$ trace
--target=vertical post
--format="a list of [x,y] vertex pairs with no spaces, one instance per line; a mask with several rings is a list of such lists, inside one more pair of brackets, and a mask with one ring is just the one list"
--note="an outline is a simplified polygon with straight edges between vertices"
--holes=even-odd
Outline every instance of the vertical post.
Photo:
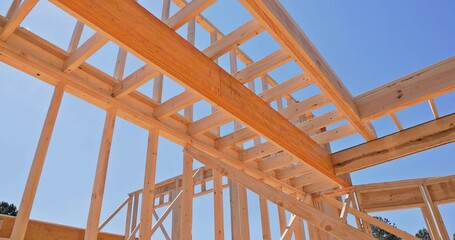
[[450,238],[444,223],[441,215],[437,206],[433,203],[432,198],[428,190],[427,186],[424,184],[420,186],[420,188],[421,194],[428,208],[434,219],[439,232],[440,238],[444,240],[450,240]]
[[[218,35],[217,31],[214,31],[210,32],[210,40],[211,44],[212,44],[218,40]],[[215,135],[216,136],[220,137],[220,128],[219,126],[212,130],[212,131]],[[216,106],[215,108],[212,104],[211,108],[211,112],[213,113],[217,111]],[[218,63],[218,59],[215,59],[214,62],[217,63]]]
[[430,212],[427,206],[423,206],[425,207],[421,207],[421,211],[423,216],[428,230],[431,237],[431,239],[435,239],[439,238],[439,236],[435,221],[434,220],[432,217]]
[[270,220],[269,216],[268,203],[266,199],[260,196],[259,198],[260,204],[261,223],[262,231],[262,236],[264,240],[271,240]]
[[131,233],[136,228],[137,224],[138,205],[139,201],[139,193],[135,193],[135,194],[133,198],[133,211],[131,223]]
[[95,178],[91,198],[91,202],[89,211],[84,240],[92,240],[97,239],[99,222],[101,210],[107,172],[108,166],[108,162],[111,146],[112,138],[116,116],[116,108],[112,108],[107,110],[101,143],[95,175]]
[[128,240],[129,238],[131,223],[131,219],[132,203],[133,197],[130,195],[129,194],[127,209],[126,215],[125,230],[125,238],[123,239]]
[[151,239],[152,233],[151,229],[152,223],[152,217],[154,209],[154,199],[155,181],[156,171],[157,151],[159,136],[159,129],[150,129],[148,136],[148,144],[146,160],[144,178],[144,183],[142,199],[141,206],[141,210],[140,221],[141,225],[139,230],[140,235],[139,239],[143,240],[147,240]]
[[286,229],[286,225],[287,226],[285,210],[282,208],[278,206],[277,207],[279,223],[280,235],[284,235],[283,234]]
[[[181,226],[182,218],[181,213],[182,203],[181,198],[176,201],[174,208],[173,206],[172,215],[172,232],[171,239],[176,240],[180,240],[181,238]],[[177,186],[175,190],[172,193],[172,199],[175,199],[178,195],[180,191],[179,187]]]
[[[156,100],[161,103],[162,99],[163,78],[163,74],[159,74],[154,80],[153,91],[153,98]],[[168,19],[169,18],[170,10],[170,6],[171,0],[163,0],[162,13],[161,20],[164,21]]]
[[297,223],[296,226],[294,234],[295,234],[295,240],[305,240],[306,238],[303,224],[302,219],[299,218]]
[[24,239],[32,208],[45,160],[54,127],[63,96],[64,92],[64,83],[59,83],[55,88],[41,133],[38,144],[23,194],[19,209],[18,215],[15,221],[10,239],[16,239],[20,240]]
[[190,240],[192,239],[191,231],[192,229],[192,220],[193,198],[193,190],[194,186],[193,181],[193,158],[186,154],[184,154],[183,163],[183,174],[182,181],[183,179],[181,206],[182,213],[181,214],[182,218],[181,225],[182,230],[181,231],[181,239]]
[[213,178],[214,200],[214,217],[215,239],[218,240],[224,240],[224,229],[223,208],[223,194],[222,175],[213,169]]

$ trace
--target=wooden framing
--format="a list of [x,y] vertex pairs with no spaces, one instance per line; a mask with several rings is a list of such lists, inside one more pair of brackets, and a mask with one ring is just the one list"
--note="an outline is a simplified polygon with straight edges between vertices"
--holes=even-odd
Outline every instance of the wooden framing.
[[[240,0],[254,18],[228,34],[224,34],[205,18],[201,13],[214,4],[216,0],[164,0],[160,21],[134,0],[85,0],[50,0],[77,19],[68,48],[64,50],[21,27],[21,23],[39,1],[35,0],[14,0],[5,17],[0,17],[0,61],[56,87],[54,92],[21,202],[19,215],[15,220],[1,217],[0,238],[23,239],[50,229],[42,238],[56,234],[57,239],[89,239],[150,239],[159,227],[166,239],[192,239],[193,200],[200,196],[213,193],[214,215],[214,239],[223,239],[230,229],[233,239],[250,239],[247,188],[259,195],[262,235],[263,239],[271,239],[271,227],[280,227],[281,239],[306,239],[303,226],[306,221],[309,239],[371,239],[370,223],[405,239],[416,239],[411,235],[382,223],[366,213],[407,208],[420,208],[432,238],[449,239],[438,205],[455,201],[454,176],[352,186],[349,173],[452,142],[454,138],[455,114],[441,117],[433,98],[454,91],[455,57],[447,59],[356,97],[352,95],[278,0]],[[107,111],[86,229],[82,230],[33,221],[28,225],[31,209],[62,97],[65,91]],[[149,136],[143,189],[128,194],[128,198],[100,225],[100,218],[107,167],[115,120],[117,116],[148,130]],[[183,174],[155,184],[155,173],[159,135],[184,147]],[[238,47],[264,31],[272,35],[281,48],[255,62]],[[395,112],[427,100],[435,120],[405,130]],[[110,75],[85,62],[109,41],[119,45],[114,72]],[[279,84],[268,73],[293,59],[305,71]],[[389,114],[399,132],[377,139],[374,127],[368,122]],[[367,142],[332,154],[329,143],[359,132]],[[124,236],[98,233],[123,209],[127,209]],[[165,76],[183,86],[186,90],[163,101],[163,80]],[[230,188],[231,229],[224,228],[223,188]],[[133,54],[147,64],[124,77],[127,54]],[[196,24],[209,34],[211,44],[201,51],[196,48]],[[194,106],[199,100],[210,103],[211,113],[198,119],[193,119]],[[320,90],[319,94],[296,100],[292,94],[313,84]],[[153,94],[149,97],[136,89],[153,78]],[[88,40],[79,45],[85,23],[96,31]],[[229,54],[231,72],[226,72],[218,63],[218,57]],[[277,205],[279,222],[270,222],[268,203]],[[317,117],[312,112],[331,103],[336,108]],[[234,130],[222,135],[220,127],[233,121]],[[187,39],[180,37],[176,31],[187,23]],[[348,214],[355,216],[357,229],[346,224]],[[193,158],[202,162],[205,167],[193,171]],[[172,212],[172,233],[163,222]],[[168,206],[161,217],[155,209]],[[180,8],[171,15],[171,3]],[[338,197],[343,194],[349,194],[343,201]],[[229,184],[223,184],[223,177],[227,177]],[[286,213],[291,213],[291,219],[287,222]],[[256,88],[259,80],[263,91]],[[245,67],[237,67],[240,61]]]

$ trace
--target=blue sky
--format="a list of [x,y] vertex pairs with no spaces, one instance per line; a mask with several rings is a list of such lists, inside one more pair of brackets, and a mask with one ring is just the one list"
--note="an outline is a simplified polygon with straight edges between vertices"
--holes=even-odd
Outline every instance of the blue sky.
[[[455,2],[447,0],[432,2],[422,0],[410,1],[324,1],[282,0],[286,8],[355,96],[424,67],[455,55]],[[81,227],[85,226],[105,112],[65,93],[32,213],[32,218]],[[48,85],[16,70],[0,62],[0,111],[3,115],[0,126],[0,166],[5,169],[0,176],[0,201],[7,201],[19,205],[20,200],[53,89]],[[103,220],[125,199],[127,193],[141,188],[146,149],[147,131],[118,118],[115,128],[102,214]],[[453,154],[454,144],[444,146],[364,170],[352,174],[353,182],[359,184],[455,174]],[[75,20],[46,1],[41,1],[24,22],[23,26],[44,37],[63,49],[67,48]],[[252,18],[237,1],[220,0],[203,14],[226,35]],[[181,147],[164,139],[159,140],[157,182],[181,174]],[[193,235],[195,239],[211,238],[212,231],[201,231],[212,228],[211,221],[213,210],[211,194],[194,200],[195,211]],[[256,61],[279,49],[269,34],[264,32],[240,47]],[[397,212],[381,213],[406,231],[413,233],[425,225],[417,209]],[[433,119],[428,104],[423,103],[396,113],[405,128]],[[109,73],[113,72],[117,47],[111,42],[89,59],[89,63]],[[257,195],[249,192],[251,239],[260,239],[260,221]],[[280,83],[300,73],[296,63],[291,62],[269,73]],[[442,116],[455,112],[455,93],[434,99]],[[380,137],[395,132],[396,128],[388,116],[373,121]],[[455,232],[455,203],[441,207],[449,233]],[[364,142],[358,134],[332,144],[332,150],[337,151]],[[164,101],[185,89],[166,78],[164,89]],[[209,45],[208,35],[197,26],[198,37],[195,45],[201,50]],[[195,106],[195,120],[209,114],[209,105],[202,101]],[[159,15],[162,1],[139,1],[153,13]],[[126,75],[142,66],[142,62],[130,55],[127,62]],[[320,92],[317,88],[311,87],[293,95],[298,99],[302,99]],[[278,237],[276,209],[270,205],[273,237]],[[106,228],[111,231],[122,232],[120,219]],[[4,15],[11,1],[0,1],[0,13]],[[141,87],[140,91],[150,95],[153,86],[151,82]],[[219,59],[220,65],[229,70],[227,55]],[[229,226],[229,207],[225,206],[225,222],[227,231]],[[94,32],[86,28],[82,38],[86,39]],[[331,110],[334,106],[329,106],[316,112],[317,115]],[[224,133],[232,130],[232,124],[222,128]],[[187,31],[182,27],[178,32],[185,37]],[[173,6],[170,12],[174,12],[178,9]],[[239,63],[239,70],[245,66]]]

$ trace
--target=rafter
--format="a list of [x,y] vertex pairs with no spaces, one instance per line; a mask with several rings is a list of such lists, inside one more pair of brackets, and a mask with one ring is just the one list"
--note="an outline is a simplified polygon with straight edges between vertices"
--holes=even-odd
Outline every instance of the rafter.
[[352,96],[348,90],[337,76],[293,19],[289,15],[282,5],[276,0],[240,0],[246,8],[266,29],[297,62],[300,66],[332,101],[334,105],[338,108],[365,139],[371,140],[377,137],[371,124],[362,122],[358,114],[356,105]]
[[333,154],[333,159],[335,166],[335,170],[338,175],[355,171],[383,163],[418,152],[455,141],[455,113],[448,116],[419,125],[388,136],[347,149]]
[[432,65],[370,91],[355,97],[355,101],[359,109],[360,117],[364,120],[369,121],[405,108],[424,101],[429,100],[455,90],[455,56]]

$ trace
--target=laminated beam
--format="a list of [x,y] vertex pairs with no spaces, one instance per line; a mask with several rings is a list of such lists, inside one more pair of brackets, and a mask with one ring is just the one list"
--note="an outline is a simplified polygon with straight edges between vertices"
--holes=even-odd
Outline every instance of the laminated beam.
[[355,97],[355,102],[358,107],[360,116],[365,121],[369,121],[394,112],[450,92],[455,90],[455,57],[452,57],[422,69],[406,76],[365,93]]
[[302,160],[331,179],[338,184],[346,186],[348,185],[345,181],[335,176],[330,156],[328,152],[293,125],[286,119],[206,56],[141,6],[133,1],[114,0],[110,2],[85,0],[78,1],[64,0],[51,0],[56,4],[106,36],[141,59],[148,63],[155,65],[159,70],[193,91],[198,93],[211,103],[217,105],[268,139]]
[[335,166],[335,170],[337,175],[348,173],[390,161],[402,157],[455,141],[455,113],[448,116],[419,125],[360,145],[332,154],[333,159]]
[[297,62],[302,69],[309,74],[314,83],[331,99],[334,104],[344,115],[365,139],[370,140],[375,139],[376,135],[372,125],[368,123],[364,123],[360,118],[353,98],[351,94],[325,60],[297,24],[290,16],[281,4],[276,0],[240,0],[245,7],[264,27]]

